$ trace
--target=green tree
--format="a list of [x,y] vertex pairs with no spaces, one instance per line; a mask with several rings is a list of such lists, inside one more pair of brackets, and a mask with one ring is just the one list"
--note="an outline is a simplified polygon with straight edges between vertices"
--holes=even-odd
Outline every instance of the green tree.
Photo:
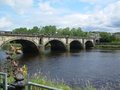
[[63,28],[61,32],[62,35],[68,35],[69,36],[70,35],[70,31],[69,27],[65,27],[67,28]]
[[28,30],[28,33],[34,34],[38,34],[40,32],[40,28],[39,28],[36,26],[32,27],[34,28]]
[[17,34],[22,33],[28,33],[28,32],[27,28],[17,28],[13,30],[13,33],[19,33]]
[[84,35],[84,33],[80,27],[78,28],[72,28],[70,32],[70,36],[72,36],[83,37]]
[[112,37],[110,33],[104,32],[100,32],[100,38],[101,36],[100,42],[111,42],[112,41]]
[[76,29],[76,36],[81,37],[85,36],[84,35],[84,34],[81,28],[80,27]]
[[45,26],[41,28],[40,33],[47,35],[55,35],[57,30],[56,27],[57,26],[53,26],[49,25],[51,26]]
[[48,25],[50,26],[46,26],[38,28],[39,27],[35,26],[31,29],[23,28],[17,28],[12,31],[15,33],[23,33],[36,34],[51,35],[55,35],[64,36],[68,35],[69,36],[73,36],[76,37],[74,36],[81,37],[88,37],[90,35],[89,32],[83,32],[81,28],[80,27],[78,28],[74,28],[70,29],[69,27],[63,28],[61,28],[57,29],[56,26]]

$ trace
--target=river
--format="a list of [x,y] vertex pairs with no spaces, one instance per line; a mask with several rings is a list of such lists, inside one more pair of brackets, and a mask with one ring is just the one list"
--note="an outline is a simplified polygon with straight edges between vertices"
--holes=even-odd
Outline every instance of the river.
[[[40,72],[44,75],[45,75],[50,79],[55,79],[59,81],[63,80],[69,85],[73,87],[79,86],[82,87],[86,85],[86,83],[89,83],[93,85],[94,87],[99,88],[104,87],[108,87],[112,88],[109,90],[120,90],[120,50],[90,50],[88,51],[83,51],[76,53],[48,53],[44,55],[32,56],[33,55],[24,56],[19,59],[20,63],[20,65],[22,65],[24,64],[28,66],[28,71],[30,76],[35,74],[39,74]],[[4,58],[5,56],[3,52],[0,52],[0,58]]]

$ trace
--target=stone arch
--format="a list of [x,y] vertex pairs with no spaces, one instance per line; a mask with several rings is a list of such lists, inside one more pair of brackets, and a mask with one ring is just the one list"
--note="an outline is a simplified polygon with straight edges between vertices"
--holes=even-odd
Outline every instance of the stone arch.
[[92,41],[86,41],[85,43],[85,47],[86,49],[90,49],[94,47],[94,45]]
[[55,39],[49,41],[45,44],[45,48],[48,44],[50,47],[51,51],[66,51],[66,49],[65,45],[62,41]]
[[9,40],[3,42],[5,43],[2,43],[1,47],[6,44],[9,43],[14,43],[12,42],[18,43],[22,45],[22,50],[24,54],[32,53],[36,53],[34,54],[39,53],[39,50],[36,43],[33,41],[25,39],[11,39]]
[[83,49],[83,46],[81,42],[77,40],[73,40],[70,44],[70,51],[75,51],[73,50],[78,51]]

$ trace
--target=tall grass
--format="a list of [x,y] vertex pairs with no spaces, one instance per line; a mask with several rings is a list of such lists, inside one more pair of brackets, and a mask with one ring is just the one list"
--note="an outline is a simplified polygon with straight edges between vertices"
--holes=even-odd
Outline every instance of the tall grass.
[[36,76],[38,77],[34,77],[30,79],[30,81],[36,83],[45,85],[58,88],[64,90],[72,90],[72,88],[64,83],[65,82],[59,82],[55,81],[57,82],[50,80],[48,80],[46,76]]
[[[28,80],[31,82],[44,85],[48,86],[53,87],[64,90],[96,90],[89,82],[86,87],[81,87],[83,88],[79,87],[75,87],[73,88],[66,84],[64,83],[66,82],[60,82],[47,79],[47,77],[46,76],[39,75],[35,76],[34,78],[34,76]],[[8,78],[8,83],[10,84],[14,82],[14,78],[12,76]],[[27,86],[26,89],[27,90]],[[26,81],[27,81],[27,80],[26,79]]]

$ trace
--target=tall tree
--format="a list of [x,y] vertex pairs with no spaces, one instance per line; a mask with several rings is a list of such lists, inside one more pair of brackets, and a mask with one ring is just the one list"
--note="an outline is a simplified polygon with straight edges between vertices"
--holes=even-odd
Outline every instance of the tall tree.
[[101,42],[111,42],[112,41],[112,37],[110,33],[104,32],[100,32],[100,38],[101,36],[100,41]]
[[56,26],[50,26],[52,25],[43,27],[42,28],[41,30],[42,34],[50,35],[52,35],[56,34],[57,28],[56,30]]
[[39,28],[36,26],[32,27],[34,28],[28,30],[29,33],[34,34],[38,34],[40,32],[40,28]]
[[28,33],[28,32],[27,28],[17,28],[13,30],[13,33]]

